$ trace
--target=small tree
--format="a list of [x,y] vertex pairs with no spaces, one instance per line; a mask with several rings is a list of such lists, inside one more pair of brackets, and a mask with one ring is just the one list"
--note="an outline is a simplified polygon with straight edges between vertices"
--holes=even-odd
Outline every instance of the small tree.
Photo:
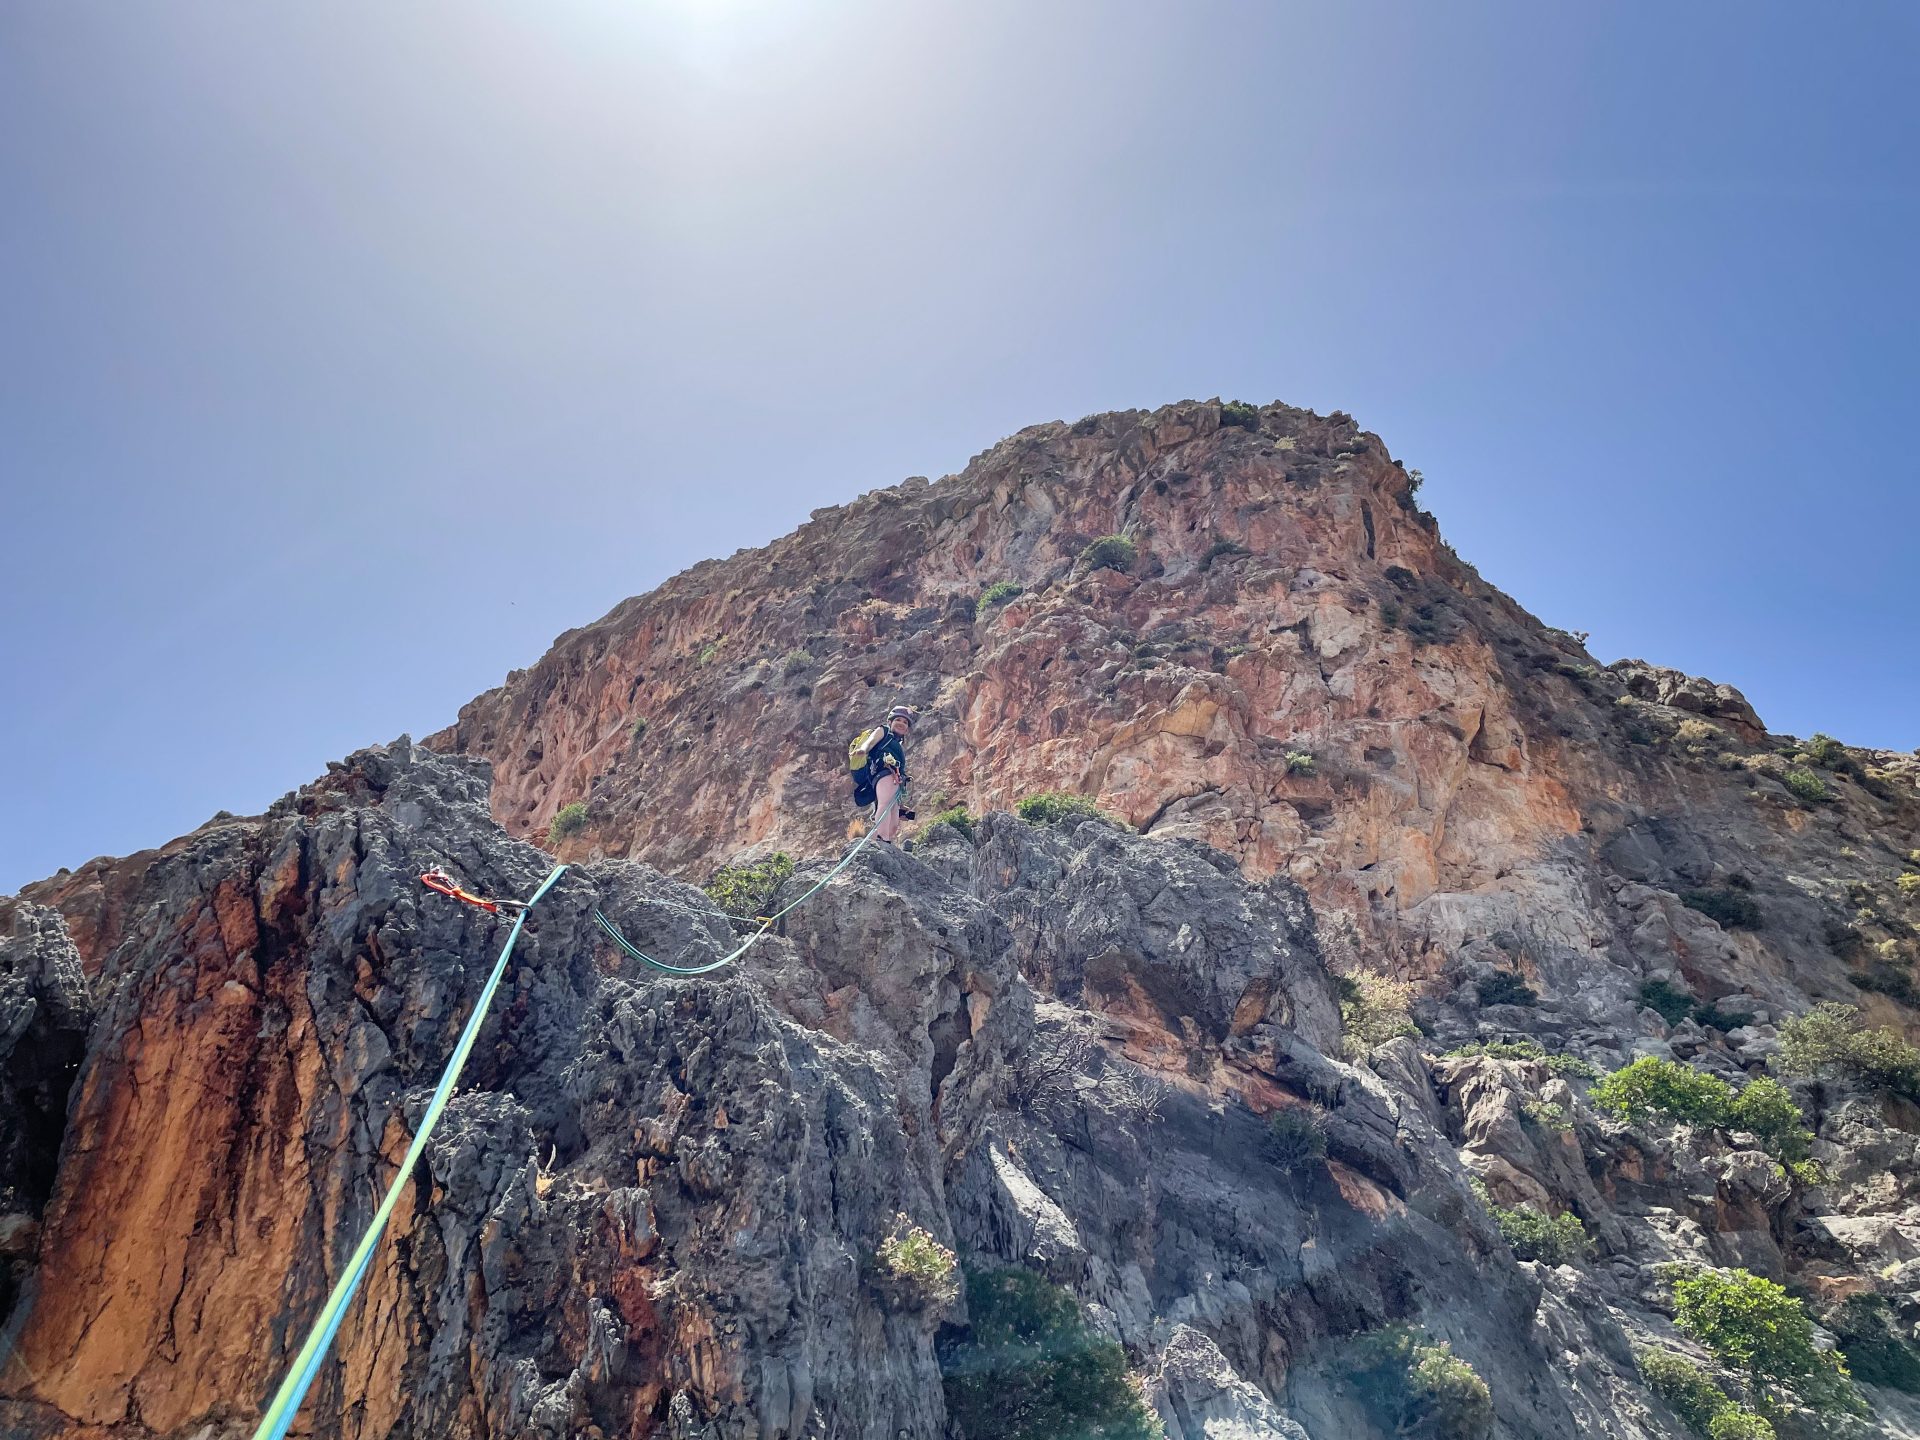
[[1660,1350],[1644,1349],[1635,1354],[1641,1375],[1650,1390],[1657,1395],[1692,1429],[1704,1437],[1714,1417],[1732,1403],[1724,1391],[1701,1366],[1684,1357]]
[[584,830],[588,821],[587,805],[583,802],[573,802],[559,810],[552,819],[549,830],[549,844],[555,844]]
[[1236,427],[1258,431],[1260,423],[1259,409],[1254,405],[1236,400],[1223,403],[1220,410],[1220,423],[1222,427]]
[[1920,1100],[1920,1050],[1888,1029],[1861,1027],[1857,1007],[1829,1002],[1784,1023],[1780,1029],[1782,1049],[1775,1063],[1783,1073],[1836,1079]]
[[1806,1128],[1803,1115],[1788,1089],[1770,1077],[1760,1077],[1747,1084],[1733,1098],[1727,1117],[1728,1128],[1753,1134],[1767,1152],[1785,1161],[1799,1161],[1807,1157],[1812,1136]]
[[1130,1375],[1123,1348],[1089,1328],[1072,1294],[1023,1269],[968,1273],[966,1283],[969,1325],[964,1338],[944,1343],[938,1351],[948,1414],[966,1440],[1163,1440],[1162,1428]]
[[1301,751],[1287,751],[1284,757],[1284,766],[1286,774],[1311,775],[1315,772],[1316,759],[1312,753]]
[[1671,1282],[1678,1326],[1706,1346],[1722,1363],[1745,1372],[1754,1387],[1783,1386],[1821,1408],[1846,1409],[1854,1405],[1843,1362],[1815,1347],[1812,1322],[1801,1302],[1778,1284],[1744,1270],[1694,1269],[1680,1273]]
[[1769,1421],[1755,1412],[1731,1403],[1714,1415],[1707,1428],[1708,1440],[1776,1440],[1776,1431]]
[[1407,1384],[1410,1398],[1409,1413],[1402,1421],[1402,1434],[1432,1436],[1439,1440],[1477,1440],[1491,1433],[1494,1415],[1489,1387],[1468,1362],[1452,1354],[1447,1343],[1416,1347]]
[[783,884],[794,872],[794,860],[784,852],[777,852],[758,864],[722,867],[703,888],[718,907],[735,920],[753,922],[763,917]]
[[1349,1053],[1358,1056],[1398,1037],[1418,1035],[1419,1031],[1409,1015],[1415,988],[1409,982],[1399,981],[1366,970],[1357,970],[1336,978],[1344,1036]]
[[1590,1092],[1594,1105],[1629,1121],[1638,1122],[1658,1114],[1700,1125],[1725,1126],[1733,1101],[1733,1091],[1726,1082],[1687,1065],[1645,1055],[1599,1081]]
[[1452,1354],[1447,1343],[1423,1343],[1421,1337],[1404,1325],[1390,1325],[1355,1338],[1350,1344],[1350,1374],[1363,1401],[1383,1425],[1402,1437],[1426,1437],[1430,1440],[1480,1440],[1490,1434],[1494,1417],[1490,1389],[1468,1362]]
[[1011,581],[1003,580],[987,586],[979,597],[977,609],[983,611],[1003,604],[1023,593],[1023,587]]

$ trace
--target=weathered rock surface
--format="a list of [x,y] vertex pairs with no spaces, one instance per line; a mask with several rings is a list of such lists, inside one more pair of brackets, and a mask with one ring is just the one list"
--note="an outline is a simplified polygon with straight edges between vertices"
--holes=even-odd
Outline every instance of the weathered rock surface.
[[[1794,1184],[1744,1136],[1598,1116],[1577,1066],[1672,1055],[1736,1081],[1767,1067],[1783,1020],[1828,997],[1909,1029],[1920,761],[1770,736],[1738,691],[1632,660],[1604,668],[1486,585],[1439,541],[1401,469],[1347,419],[1269,406],[1251,427],[1197,404],[1026,430],[951,479],[874,493],[766,549],[703,565],[577,632],[429,741],[364,750],[254,819],[222,818],[153,852],[94,863],[0,902],[0,1434],[80,1440],[244,1436],[373,1210],[506,933],[499,920],[424,892],[417,874],[444,865],[481,892],[529,894],[553,860],[529,842],[569,800],[587,801],[588,827],[559,847],[575,863],[534,913],[466,1074],[308,1404],[309,1434],[356,1437],[946,1437],[937,1339],[966,1307],[923,1302],[875,1273],[877,1248],[904,1216],[977,1267],[1028,1266],[1074,1293],[1178,1440],[1383,1435],[1350,1364],[1353,1337],[1404,1322],[1468,1360],[1489,1385],[1500,1440],[1682,1433],[1636,1375],[1636,1346],[1681,1347],[1657,1268],[1667,1260],[1749,1268],[1831,1303],[1872,1291],[1911,1335],[1920,1313],[1920,1112],[1829,1085],[1798,1086],[1822,1179]],[[649,954],[698,962],[732,948],[732,926],[695,887],[723,859],[783,846],[806,857],[784,893],[818,880],[844,843],[844,735],[898,698],[926,708],[911,751],[926,816],[941,789],[978,821],[923,829],[911,853],[871,848],[733,968],[687,981],[632,962],[590,920],[597,905]],[[1354,1052],[1342,1035],[1339,978],[1362,968],[1416,981],[1421,1035]],[[1594,1243],[1574,1264],[1517,1261],[1470,1182],[1496,1204],[1578,1215]],[[997,808],[1038,789],[1082,790],[1146,833],[1090,817],[1028,825]],[[1910,1397],[1869,1388],[1878,1435],[1920,1435]],[[1126,529],[1139,551],[1124,571],[1078,563],[1091,539]],[[1326,1152],[1288,1160],[1269,1121],[1308,1117]],[[1649,984],[1698,1002],[1677,1024],[1643,1003]],[[1442,1055],[1468,1041],[1526,1039],[1541,1052]],[[981,586],[1005,579],[1023,593],[978,610]]]

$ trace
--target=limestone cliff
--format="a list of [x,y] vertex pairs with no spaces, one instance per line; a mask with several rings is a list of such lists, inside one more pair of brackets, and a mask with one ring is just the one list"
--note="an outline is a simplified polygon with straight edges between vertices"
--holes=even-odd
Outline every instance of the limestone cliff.
[[[1022,1268],[1065,1288],[1178,1440],[1414,1434],[1651,1437],[1692,1433],[1640,1351],[1715,1357],[1679,1325],[1669,1263],[1737,1268],[1784,1281],[1862,1358],[1859,1417],[1780,1403],[1780,1434],[1920,1435],[1920,1411],[1900,1386],[1920,1309],[1920,1110],[1899,1090],[1838,1076],[1792,1082],[1812,1139],[1793,1151],[1736,1125],[1613,1115],[1594,1104],[1595,1076],[1648,1055],[1739,1086],[1777,1066],[1787,1019],[1835,998],[1900,1031],[1913,1020],[1915,759],[1769,735],[1737,691],[1631,661],[1605,667],[1490,588],[1440,542],[1407,474],[1345,416],[1192,403],[1023,431],[949,479],[870,494],[765,549],[702,565],[575,633],[428,742],[364,750],[254,819],[223,817],[159,850],[62,874],[0,904],[0,1434],[145,1440],[244,1436],[375,1204],[499,943],[500,922],[422,891],[417,873],[444,865],[477,889],[524,895],[552,861],[537,845],[563,805],[585,801],[586,826],[557,846],[575,865],[537,911],[458,1096],[313,1394],[306,1433],[360,1437],[957,1436],[952,1372],[974,1322],[969,1299],[914,1291],[877,1262],[907,1224],[982,1274]],[[803,858],[784,895],[823,874],[852,818],[839,771],[846,735],[896,699],[924,709],[911,747],[923,813],[964,802],[973,819],[921,827],[911,851],[868,850],[736,968],[685,981],[635,966],[589,920],[597,904],[654,954],[698,960],[732,946],[730,920],[696,887],[722,861],[784,849]],[[1471,1365],[1485,1393],[1451,1412],[1381,1362],[1398,1324]],[[1026,823],[1005,810],[1037,790],[1081,791],[1118,817]],[[1411,981],[1416,1030],[1367,998],[1374,975]],[[1511,1217],[1563,1217],[1587,1242],[1555,1254]]]

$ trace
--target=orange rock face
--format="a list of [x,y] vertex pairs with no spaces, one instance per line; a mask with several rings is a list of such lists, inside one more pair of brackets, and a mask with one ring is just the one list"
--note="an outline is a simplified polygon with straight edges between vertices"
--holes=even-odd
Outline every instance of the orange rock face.
[[[1414,501],[1407,473],[1349,419],[1269,406],[1253,428],[1223,423],[1218,405],[1192,404],[1024,430],[937,485],[915,480],[826,512],[770,547],[703,564],[562,639],[538,664],[464,708],[457,724],[428,742],[494,761],[496,815],[512,832],[539,837],[562,805],[585,800],[591,823],[561,853],[633,856],[701,878],[715,858],[750,849],[831,850],[853,816],[841,762],[847,736],[898,701],[922,708],[909,749],[921,813],[959,803],[978,813],[1047,789],[1080,792],[1149,833],[1197,836],[1237,857],[1248,874],[1287,873],[1373,938],[1438,893],[1479,892],[1553,854],[1584,822],[1558,736],[1524,711],[1525,666],[1583,662],[1573,639],[1546,631],[1454,557]],[[1090,568],[1083,555],[1098,536],[1129,536],[1135,555],[1124,568]],[[1020,586],[1009,601],[981,603],[990,585]]]

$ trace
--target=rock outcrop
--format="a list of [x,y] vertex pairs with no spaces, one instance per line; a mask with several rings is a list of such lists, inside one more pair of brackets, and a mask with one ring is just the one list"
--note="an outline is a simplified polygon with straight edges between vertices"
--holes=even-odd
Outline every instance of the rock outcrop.
[[[354,1437],[957,1437],[942,1386],[969,1304],[884,1271],[888,1239],[913,1226],[979,1274],[1014,1266],[1067,1290],[1178,1440],[1439,1433],[1356,1356],[1397,1327],[1471,1365],[1500,1438],[1685,1434],[1635,1358],[1648,1345],[1710,1358],[1676,1327],[1666,1263],[1740,1268],[1792,1284],[1824,1319],[1870,1301],[1887,1332],[1866,1418],[1828,1417],[1830,1433],[1920,1435],[1898,1368],[1920,1316],[1920,1109],[1833,1079],[1795,1084],[1818,1170],[1788,1170],[1749,1133],[1597,1110],[1592,1077],[1644,1055],[1739,1083],[1769,1070],[1787,1018],[1836,998],[1901,1031],[1913,1020],[1915,759],[1769,735],[1738,691],[1634,661],[1604,666],[1487,586],[1440,542],[1408,475],[1346,417],[1203,404],[1026,430],[951,479],[874,493],[765,549],[702,565],[561,642],[435,738],[363,750],[255,818],[224,817],[152,853],[94,863],[0,902],[0,1433],[53,1440],[245,1436],[374,1209],[505,932],[499,919],[423,891],[418,873],[445,866],[475,890],[524,896],[554,862],[536,843],[564,804],[585,801],[586,825],[557,846],[573,865],[535,912],[456,1096],[304,1412],[305,1433]],[[732,948],[733,924],[696,883],[723,861],[784,848],[804,857],[782,895],[818,881],[845,844],[844,736],[897,698],[924,709],[911,748],[923,815],[963,802],[970,817],[921,827],[910,852],[872,846],[732,969],[679,980],[624,956],[590,919],[597,906],[649,953],[694,962]],[[1588,1245],[1537,1258],[1503,1215],[1575,1216]],[[1022,795],[1064,788],[1113,813],[1032,824],[1005,812]],[[1366,1022],[1378,975],[1407,983],[1417,1024]],[[1787,1406],[1781,1434],[1815,1433]]]

